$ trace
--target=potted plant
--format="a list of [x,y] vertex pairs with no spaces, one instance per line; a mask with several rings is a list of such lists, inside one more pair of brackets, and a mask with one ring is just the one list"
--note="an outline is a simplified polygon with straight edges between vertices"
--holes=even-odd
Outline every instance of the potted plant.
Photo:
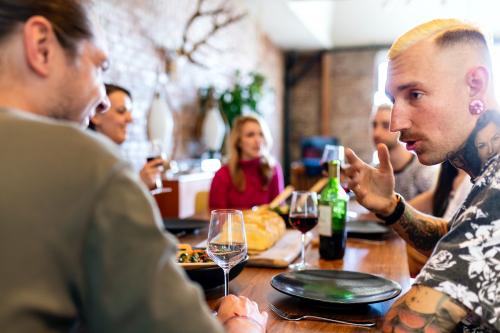
[[248,77],[245,83],[238,70],[235,75],[236,77],[236,82],[233,87],[227,89],[222,92],[219,97],[219,108],[225,116],[228,122],[229,126],[232,126],[234,119],[248,111],[252,111],[261,114],[258,108],[258,104],[262,96],[265,79],[262,74],[255,72],[251,72]]
[[201,113],[197,121],[195,132],[204,144],[207,150],[207,156],[212,157],[218,156],[222,148],[223,142],[235,118],[248,112],[253,112],[260,114],[258,107],[259,102],[262,97],[265,80],[264,75],[254,72],[243,78],[238,70],[235,75],[235,84],[231,87],[224,90],[218,94],[213,86],[200,89],[198,93]]

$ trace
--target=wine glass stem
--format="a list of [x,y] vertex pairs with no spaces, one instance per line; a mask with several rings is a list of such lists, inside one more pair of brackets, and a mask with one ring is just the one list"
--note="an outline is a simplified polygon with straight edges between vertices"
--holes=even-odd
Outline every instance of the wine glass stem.
[[302,236],[302,241],[301,258],[301,265],[304,266],[305,264],[305,250],[306,238],[305,233],[302,233],[301,238]]
[[162,189],[163,185],[162,183],[162,179],[161,175],[159,175],[157,176],[156,177],[155,181],[156,185],[155,183],[157,189]]
[[229,273],[230,269],[223,269],[224,275],[224,296],[227,296],[229,293],[228,287],[229,285]]

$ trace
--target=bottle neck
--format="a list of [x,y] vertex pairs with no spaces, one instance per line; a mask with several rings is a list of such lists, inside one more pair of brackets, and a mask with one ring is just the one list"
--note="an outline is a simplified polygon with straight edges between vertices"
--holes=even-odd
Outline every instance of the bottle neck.
[[335,160],[328,162],[328,166],[329,182],[330,185],[338,185],[339,183],[340,169],[340,165],[339,161]]

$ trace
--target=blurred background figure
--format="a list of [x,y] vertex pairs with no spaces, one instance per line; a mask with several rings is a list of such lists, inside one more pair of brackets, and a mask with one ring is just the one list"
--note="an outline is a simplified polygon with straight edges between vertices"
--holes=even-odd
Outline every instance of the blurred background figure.
[[[442,163],[436,184],[433,189],[424,192],[407,202],[416,209],[424,213],[450,220],[455,213],[459,208],[469,193],[473,184],[469,176],[465,171],[455,168],[448,160]],[[415,277],[429,257],[422,254],[407,244],[407,254],[409,270],[412,277]]]
[[271,156],[269,152],[272,145],[272,139],[268,127],[259,116],[252,115],[244,115],[235,119],[227,144],[228,162],[215,175],[212,182],[209,195],[209,209],[232,208],[247,209],[257,205],[267,204],[283,190],[284,182],[281,166]]
[[[106,92],[110,102],[110,109],[106,112],[96,112],[94,116],[90,119],[89,128],[103,134],[120,146],[127,138],[127,130],[128,126],[132,121],[132,94],[125,88],[117,85],[109,84],[105,84]],[[160,157],[146,162],[140,171],[140,176],[142,180],[150,190],[156,188],[156,181],[163,170],[164,162]]]
[[414,154],[409,151],[403,146],[399,140],[399,132],[390,132],[390,125],[392,105],[387,104],[382,104],[377,107],[372,116],[372,138],[375,145],[382,143],[388,147],[390,156],[390,161],[393,167],[395,179],[395,191],[400,194],[408,200],[419,194],[431,189],[436,177],[439,168],[435,166],[425,166],[420,163]]

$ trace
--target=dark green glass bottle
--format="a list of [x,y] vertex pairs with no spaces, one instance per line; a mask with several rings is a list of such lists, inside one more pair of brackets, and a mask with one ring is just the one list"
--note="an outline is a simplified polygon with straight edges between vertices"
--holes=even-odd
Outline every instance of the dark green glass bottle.
[[329,179],[328,183],[321,193],[319,204],[319,224],[320,246],[319,245],[320,257],[323,259],[338,259],[343,258],[345,250],[346,238],[346,230],[345,225],[347,213],[347,205],[349,198],[340,184],[340,162],[336,160],[328,162]]

